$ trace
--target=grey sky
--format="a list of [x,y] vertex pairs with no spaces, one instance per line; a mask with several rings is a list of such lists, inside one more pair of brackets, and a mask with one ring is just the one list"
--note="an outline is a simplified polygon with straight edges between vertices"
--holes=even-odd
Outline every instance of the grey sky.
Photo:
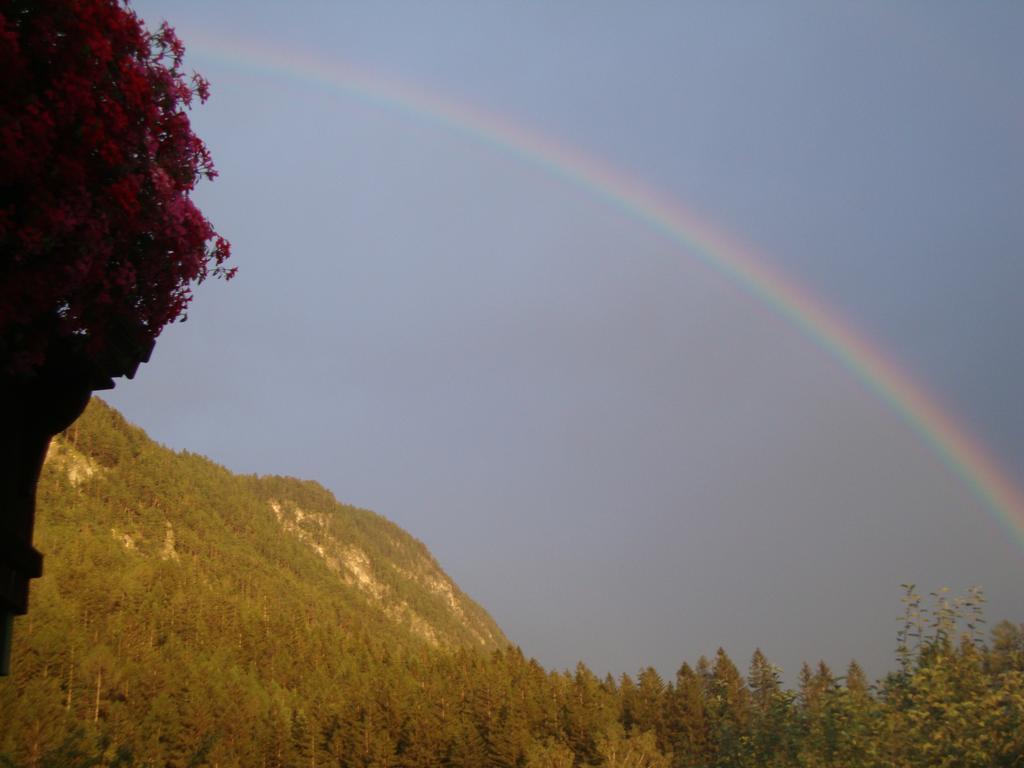
[[[448,571],[529,655],[558,668],[582,659],[602,674],[653,664],[665,674],[722,644],[742,667],[757,644],[791,676],[803,658],[842,666],[854,655],[876,676],[890,667],[902,581],[928,588],[985,586],[992,618],[1024,619],[1024,557],[1001,525],[894,412],[790,324],[657,233],[540,168],[435,124],[284,76],[268,76],[199,52],[187,61],[213,81],[213,99],[192,115],[222,174],[197,199],[236,250],[237,281],[201,287],[187,323],[168,329],[135,381],[121,384],[107,399],[161,442],[206,454],[236,470],[317,478],[343,500],[375,509],[425,541]],[[1024,320],[1024,91],[1023,8],[1017,3],[210,3],[145,1],[133,5],[151,24],[166,16],[185,40],[240,40],[331,58],[417,85],[524,125],[643,180],[752,245],[898,359],[985,442],[1019,481],[1024,477],[1024,354],[1018,337]]]

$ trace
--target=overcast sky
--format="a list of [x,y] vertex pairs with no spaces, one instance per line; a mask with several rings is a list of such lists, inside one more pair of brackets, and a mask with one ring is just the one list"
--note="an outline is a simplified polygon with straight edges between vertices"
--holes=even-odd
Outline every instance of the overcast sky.
[[[958,590],[980,583],[992,601],[988,618],[1024,620],[1024,555],[1002,524],[899,415],[789,321],[647,225],[535,163],[439,122],[258,63],[261,51],[283,51],[348,65],[520,125],[645,183],[755,250],[888,352],[997,456],[1019,485],[1024,477],[1024,209],[1024,6],[1018,3],[225,2],[146,0],[133,6],[152,25],[167,17],[191,50],[187,63],[212,80],[213,97],[192,116],[222,175],[196,198],[234,248],[237,280],[201,287],[186,323],[164,331],[149,365],[105,398],[165,445],[203,453],[235,470],[318,479],[344,501],[373,509],[411,531],[524,651],[549,667],[572,667],[580,658],[601,675],[653,665],[666,675],[723,645],[743,669],[758,644],[792,681],[801,660],[824,659],[840,669],[855,656],[877,677],[892,666],[901,582]],[[223,52],[248,48],[256,62]]]

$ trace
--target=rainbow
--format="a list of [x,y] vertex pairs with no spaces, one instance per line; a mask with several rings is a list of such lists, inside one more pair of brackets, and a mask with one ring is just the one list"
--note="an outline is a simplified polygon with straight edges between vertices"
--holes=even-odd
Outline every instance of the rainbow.
[[508,120],[411,84],[295,50],[275,50],[265,44],[198,37],[191,48],[204,58],[216,60],[252,75],[293,79],[437,124],[543,169],[641,222],[744,289],[799,328],[904,419],[956,475],[960,476],[1024,549],[1024,497],[994,457],[961,423],[886,353],[828,307],[746,245],[720,231],[689,210],[650,187],[593,157]]

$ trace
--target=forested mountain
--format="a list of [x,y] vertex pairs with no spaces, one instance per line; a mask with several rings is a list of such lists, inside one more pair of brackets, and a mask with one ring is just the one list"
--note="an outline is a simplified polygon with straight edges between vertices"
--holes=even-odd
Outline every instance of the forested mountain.
[[957,600],[938,593],[928,606],[910,589],[894,672],[872,686],[854,662],[843,674],[805,665],[797,691],[784,690],[777,669],[758,651],[744,675],[724,651],[682,666],[669,682],[650,667],[633,676],[601,679],[580,663],[573,672],[548,672],[508,643],[493,621],[449,580],[421,543],[377,515],[340,504],[320,485],[288,478],[236,476],[201,456],[161,448],[102,402],[94,401],[80,420],[54,441],[39,486],[37,545],[46,555],[46,573],[33,587],[30,614],[17,622],[12,677],[0,679],[0,766],[309,766],[514,768],[740,766],[1024,766],[1024,630],[1002,621],[986,643],[980,629],[980,594]]
[[[40,545],[59,579],[66,566],[77,562],[114,590],[167,585],[154,571],[171,572],[180,593],[167,595],[168,603],[196,604],[194,586],[218,594],[220,623],[205,615],[194,618],[216,634],[227,626],[246,635],[249,619],[271,625],[292,611],[322,614],[308,619],[309,626],[319,623],[349,632],[368,631],[382,640],[406,643],[410,634],[435,647],[471,646],[491,650],[508,642],[488,614],[458,589],[421,543],[389,521],[373,512],[341,504],[318,483],[277,476],[237,476],[199,455],[173,452],[155,443],[99,399],[94,399],[78,422],[52,441],[39,491]],[[121,601],[111,596],[111,609],[122,610]]]

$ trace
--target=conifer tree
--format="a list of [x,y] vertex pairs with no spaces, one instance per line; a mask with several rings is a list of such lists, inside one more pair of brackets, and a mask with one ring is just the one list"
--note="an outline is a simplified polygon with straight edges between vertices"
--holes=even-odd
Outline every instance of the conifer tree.
[[792,732],[791,713],[791,696],[782,690],[779,670],[768,661],[759,647],[753,654],[749,668],[748,681],[751,694],[752,715],[751,730],[751,756],[755,765],[768,765],[778,760],[788,761],[796,738]]
[[685,768],[712,764],[715,752],[711,727],[706,710],[704,685],[699,676],[687,663],[683,663],[676,676],[676,681],[669,694],[666,710],[667,731],[674,768]]
[[664,721],[665,701],[665,684],[658,672],[652,667],[648,666],[640,672],[638,677],[633,716],[633,727],[640,732],[652,731],[656,735],[658,747],[662,751],[666,751],[667,747]]
[[750,693],[743,678],[734,664],[723,649],[719,648],[712,668],[710,684],[712,692],[709,702],[716,735],[718,754],[718,764],[723,767],[742,766],[745,758],[751,715]]
[[1024,625],[1017,625],[1007,620],[1003,620],[996,624],[991,631],[991,647],[988,657],[987,663],[990,670],[997,673],[1009,670],[1024,671]]
[[618,687],[620,706],[620,711],[619,720],[623,727],[624,731],[628,733],[633,728],[635,721],[635,712],[637,705],[638,693],[636,684],[630,675],[623,673],[620,678],[618,683]]

